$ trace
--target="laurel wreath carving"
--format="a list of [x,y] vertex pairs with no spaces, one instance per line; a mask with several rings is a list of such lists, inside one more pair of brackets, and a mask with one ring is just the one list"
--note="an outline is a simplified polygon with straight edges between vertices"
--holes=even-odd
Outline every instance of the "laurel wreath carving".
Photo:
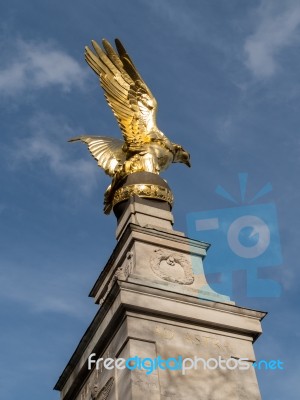
[[[191,265],[189,261],[181,254],[165,251],[161,249],[155,249],[154,252],[155,254],[151,257],[150,261],[150,265],[153,272],[162,279],[172,283],[176,283],[184,285],[191,285],[194,281],[194,277]],[[160,269],[161,262],[165,260],[170,266],[175,266],[175,264],[179,264],[183,270],[185,275],[184,279],[176,278],[164,272]]]

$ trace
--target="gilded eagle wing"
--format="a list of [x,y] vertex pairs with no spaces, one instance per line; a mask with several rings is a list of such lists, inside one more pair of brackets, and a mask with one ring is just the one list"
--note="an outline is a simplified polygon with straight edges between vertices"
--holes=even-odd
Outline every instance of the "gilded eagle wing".
[[126,155],[123,150],[124,142],[121,140],[113,138],[100,136],[81,136],[70,139],[69,142],[77,141],[81,141],[87,144],[89,150],[91,154],[96,160],[99,166],[104,169],[105,173],[111,176],[115,176],[116,168],[124,163],[126,158]]
[[153,131],[150,135],[152,129],[156,127],[156,120],[157,102],[149,89],[141,77],[120,41],[116,38],[117,54],[111,45],[104,38],[103,43],[104,51],[94,40],[92,43],[95,53],[86,46],[85,57],[87,62],[99,77],[101,86],[104,90],[105,97],[117,120],[127,146],[129,150],[136,151],[143,147],[144,143],[149,143],[153,137]]

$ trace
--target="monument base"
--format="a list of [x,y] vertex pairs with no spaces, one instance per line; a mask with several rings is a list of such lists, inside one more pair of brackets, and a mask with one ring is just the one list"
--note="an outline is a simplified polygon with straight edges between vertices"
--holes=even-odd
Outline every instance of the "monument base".
[[[265,313],[236,306],[229,298],[213,292],[207,285],[202,263],[208,244],[186,238],[183,233],[172,230],[172,212],[135,202],[133,198],[118,221],[117,235],[118,243],[109,260],[95,284],[90,294],[101,307],[54,388],[60,390],[62,400],[139,400],[192,400],[196,399],[211,400],[260,400],[260,394],[253,365],[254,360],[253,343],[261,333],[261,321]],[[112,368],[119,358],[132,358],[129,369]],[[174,370],[175,363],[185,359],[191,359],[184,365],[192,368]],[[165,362],[150,371],[152,363],[173,358],[167,370]],[[138,359],[149,358],[143,369],[138,369]],[[95,362],[99,359],[114,359],[107,369],[103,361]],[[243,370],[237,367],[239,359],[246,359]],[[212,359],[222,360],[221,367],[216,365]],[[224,369],[223,361],[232,360]]]

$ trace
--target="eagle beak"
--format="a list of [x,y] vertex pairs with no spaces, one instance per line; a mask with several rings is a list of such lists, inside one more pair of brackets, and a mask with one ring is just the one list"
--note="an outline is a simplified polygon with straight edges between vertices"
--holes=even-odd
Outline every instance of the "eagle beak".
[[190,168],[191,166],[190,161],[188,159],[185,164]]

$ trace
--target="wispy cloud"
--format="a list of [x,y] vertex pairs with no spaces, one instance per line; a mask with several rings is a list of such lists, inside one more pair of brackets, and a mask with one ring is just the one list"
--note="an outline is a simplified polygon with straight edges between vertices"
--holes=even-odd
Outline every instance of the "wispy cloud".
[[268,78],[275,74],[279,67],[279,54],[284,48],[293,44],[299,41],[300,13],[300,4],[298,0],[275,0],[271,1],[267,0],[263,0],[260,6],[256,11],[257,25],[254,33],[245,40],[244,49],[246,56],[246,65],[257,78]]
[[86,275],[82,275],[78,271],[74,274],[60,272],[61,276],[58,281],[56,273],[45,272],[43,268],[34,271],[28,267],[19,268],[13,265],[7,265],[6,268],[2,268],[2,273],[0,276],[2,284],[0,299],[6,299],[24,305],[31,313],[42,313],[49,312],[62,313],[74,317],[81,318],[82,314],[91,312],[90,302],[86,301],[86,296],[82,296],[78,295],[82,289],[82,284],[87,280]]
[[[25,41],[19,38],[11,41],[9,46],[1,46],[9,49],[0,62],[0,92],[2,96],[12,96],[25,91],[29,91],[41,89],[54,85],[58,85],[64,91],[68,91],[73,87],[81,87],[86,77],[86,71],[81,67],[79,63],[61,49],[57,48],[53,43],[44,43],[29,41]],[[6,41],[2,39],[2,42]]]
[[12,156],[11,158],[14,163],[13,167],[17,167],[21,165],[25,162],[34,164],[39,162],[46,163],[52,172],[61,178],[71,180],[76,183],[81,192],[88,195],[96,186],[97,178],[97,169],[94,162],[88,157],[85,159],[70,159],[65,149],[66,139],[76,135],[78,128],[73,128],[61,117],[55,117],[46,113],[37,113],[29,122],[27,127],[28,135],[25,137],[14,141],[9,150]]

